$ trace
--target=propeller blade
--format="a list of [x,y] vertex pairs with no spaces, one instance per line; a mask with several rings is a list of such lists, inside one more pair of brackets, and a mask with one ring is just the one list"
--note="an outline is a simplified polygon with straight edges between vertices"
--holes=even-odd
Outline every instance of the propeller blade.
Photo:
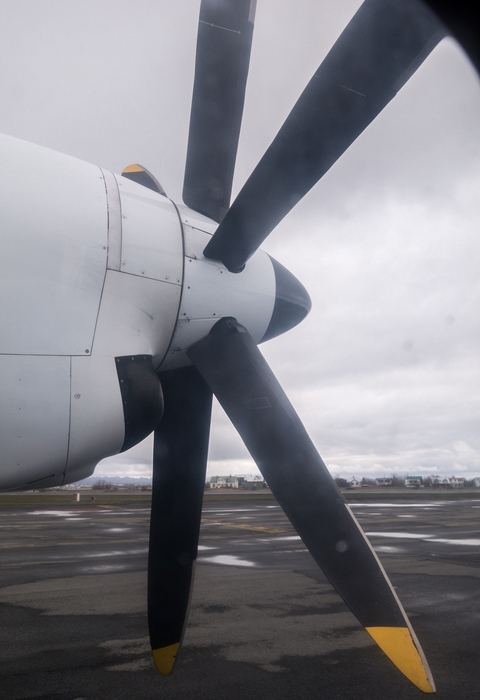
[[152,652],[157,669],[163,675],[170,675],[182,641],[193,583],[203,499],[211,415],[212,393],[194,366],[161,373],[165,404],[164,417],[155,431],[153,481],[148,570],[148,619]]
[[479,40],[480,32],[480,17],[477,3],[470,0],[462,0],[452,3],[447,0],[423,0],[423,2],[435,12],[443,23],[447,26],[452,35],[457,39],[469,56],[477,71],[480,73],[480,44]]
[[443,27],[433,13],[415,0],[366,0],[348,25],[316,72],[272,143],[246,183],[205,249],[204,257],[219,260],[232,272],[239,272],[272,230],[327,171],[394,96],[444,35]]
[[163,188],[155,176],[150,173],[145,167],[138,164],[131,164],[122,170],[122,176],[165,196],[167,196]]
[[434,692],[434,682],[419,643],[404,611],[382,566],[343,496],[334,482],[299,418],[249,333],[235,319],[227,318],[216,323],[209,335],[192,346],[187,354],[209,385],[238,431],[278,501],[317,563],[360,622],[396,666],[418,687],[425,692]]
[[202,0],[199,21],[195,73],[183,197],[186,205],[218,222],[222,219],[230,204],[231,190],[243,110],[246,83],[249,65],[256,0]]

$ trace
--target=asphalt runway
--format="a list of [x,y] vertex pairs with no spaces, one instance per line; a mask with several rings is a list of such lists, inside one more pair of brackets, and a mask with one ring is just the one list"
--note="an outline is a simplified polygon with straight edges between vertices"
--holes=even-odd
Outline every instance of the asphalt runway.
[[[158,700],[286,700],[327,698],[333,700],[411,700],[424,696],[399,673],[373,643],[328,584],[274,501],[259,501],[247,496],[239,502],[210,502],[205,505],[194,596],[182,653],[172,677],[163,679],[153,668],[148,647],[146,611],[146,573],[149,513],[145,506],[109,507],[79,504],[44,508],[6,506],[0,509],[1,550],[0,697],[9,700]],[[418,500],[406,502],[362,503],[352,507],[374,545],[408,613],[431,666],[439,699],[478,700],[480,692],[480,500],[434,501]]]

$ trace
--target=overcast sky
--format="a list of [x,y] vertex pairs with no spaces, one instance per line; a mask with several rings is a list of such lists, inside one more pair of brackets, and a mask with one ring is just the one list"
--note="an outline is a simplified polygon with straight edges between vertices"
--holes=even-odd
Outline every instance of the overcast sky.
[[[333,475],[438,474],[480,476],[480,386],[479,361],[480,257],[478,199],[480,180],[480,91],[477,76],[456,44],[447,38],[435,51],[387,108],[266,241],[264,248],[292,271],[308,289],[314,305],[310,316],[295,330],[261,347]],[[47,146],[118,172],[131,162],[140,162],[155,174],[171,198],[180,202],[192,87],[199,0],[41,0],[2,0],[0,95],[0,131]],[[311,76],[361,2],[354,0],[258,0],[252,55],[234,190],[239,189],[269,144]],[[253,462],[222,410],[215,405],[208,474],[255,473]],[[121,456],[110,458],[96,468],[99,475],[151,475],[151,440]]]

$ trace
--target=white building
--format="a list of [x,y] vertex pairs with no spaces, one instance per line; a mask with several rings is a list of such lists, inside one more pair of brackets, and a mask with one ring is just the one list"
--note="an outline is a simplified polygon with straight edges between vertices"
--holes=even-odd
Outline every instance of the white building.
[[237,488],[238,490],[239,485],[238,481],[238,477],[229,475],[231,476],[226,477],[222,476],[212,476],[210,479],[210,488]]
[[392,479],[388,477],[385,477],[381,478],[377,478],[375,481],[376,486],[391,486],[392,484]]
[[422,486],[423,486],[423,478],[420,476],[406,476],[405,481],[405,486],[411,488],[418,488]]
[[446,477],[436,476],[432,476],[431,478],[432,482],[432,486],[439,487],[449,487],[451,486],[450,481],[451,480]]

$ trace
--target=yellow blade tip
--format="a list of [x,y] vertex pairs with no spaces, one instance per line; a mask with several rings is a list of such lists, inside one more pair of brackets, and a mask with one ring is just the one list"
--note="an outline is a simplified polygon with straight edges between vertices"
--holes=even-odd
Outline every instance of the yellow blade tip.
[[405,676],[415,685],[425,693],[435,693],[435,688],[434,681],[427,664],[426,660],[421,657],[424,655],[419,652],[407,627],[366,627],[367,631],[382,650]]
[[137,164],[132,164],[126,167],[125,167],[122,173],[139,172],[143,172],[144,169],[139,165]]
[[171,675],[176,658],[176,657],[180,644],[176,643],[162,648],[152,650],[153,658],[157,669],[161,675],[166,676]]

